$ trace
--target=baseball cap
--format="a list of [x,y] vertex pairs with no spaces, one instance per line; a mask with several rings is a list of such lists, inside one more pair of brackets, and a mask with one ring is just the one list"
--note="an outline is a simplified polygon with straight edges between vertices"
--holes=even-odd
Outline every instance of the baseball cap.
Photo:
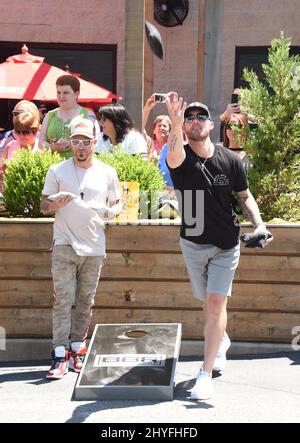
[[72,119],[70,127],[71,131],[71,133],[70,137],[72,137],[76,135],[83,135],[91,139],[95,139],[94,132],[94,125],[92,121],[88,119],[84,118],[80,116],[78,116],[73,119]]
[[211,121],[212,120],[211,117],[210,112],[208,108],[205,104],[198,102],[191,102],[186,108],[184,113],[184,117],[186,117],[191,111],[196,110],[200,110],[205,111],[205,115],[206,113]]

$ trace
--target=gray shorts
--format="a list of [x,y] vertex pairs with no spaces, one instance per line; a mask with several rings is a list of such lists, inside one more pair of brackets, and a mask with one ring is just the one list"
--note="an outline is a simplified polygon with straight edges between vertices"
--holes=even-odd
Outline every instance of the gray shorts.
[[238,265],[240,254],[240,244],[231,249],[223,250],[213,245],[207,245],[197,244],[185,239],[180,238],[180,245],[188,272],[193,293],[195,297],[204,301],[207,299],[207,292],[211,292],[216,293],[222,296],[231,296],[232,283],[236,269]]

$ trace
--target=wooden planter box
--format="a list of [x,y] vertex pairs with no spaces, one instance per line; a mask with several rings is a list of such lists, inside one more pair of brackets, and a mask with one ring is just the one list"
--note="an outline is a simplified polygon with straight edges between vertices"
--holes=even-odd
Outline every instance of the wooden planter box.
[[[178,245],[179,223],[166,221],[161,225],[153,221],[124,226],[111,223],[106,228],[108,254],[96,295],[92,329],[95,323],[180,322],[183,328],[183,339],[202,340],[203,318],[201,303],[193,298],[183,260]],[[300,325],[300,225],[270,226],[275,238],[273,244],[264,250],[242,248],[242,254],[233,289],[233,295],[228,304],[228,330],[232,340],[266,342],[291,343],[293,326]],[[0,224],[0,326],[5,328],[7,338],[36,338],[51,337],[51,257],[49,251],[51,245],[53,219],[28,220],[20,219],[1,219]],[[249,231],[249,227],[243,227],[243,231]]]

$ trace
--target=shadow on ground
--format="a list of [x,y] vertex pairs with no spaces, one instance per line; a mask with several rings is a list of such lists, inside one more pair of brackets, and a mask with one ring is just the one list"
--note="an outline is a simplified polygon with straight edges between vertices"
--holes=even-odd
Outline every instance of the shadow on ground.
[[[29,362],[5,362],[1,363],[2,368],[6,367],[17,370],[0,376],[0,383],[22,381],[38,386],[44,384],[52,382],[44,378],[47,370],[48,361],[33,361]],[[118,401],[102,401],[80,402],[74,409],[72,416],[67,421],[67,423],[80,423],[86,421],[91,414],[111,409],[118,409],[147,406],[161,403],[161,401],[145,401],[137,400],[123,401],[125,400]],[[177,384],[174,390],[174,401],[183,402],[183,406],[187,409],[211,409],[215,407],[209,401],[203,402],[195,401],[189,399],[189,391],[195,382],[195,377],[184,381]],[[280,352],[282,353],[266,354],[246,355],[238,356],[234,355],[229,357],[229,360],[255,360],[259,359],[286,358],[290,360],[290,365],[300,365],[300,352]],[[179,362],[202,361],[203,357],[195,356],[181,356]],[[222,374],[214,374],[214,377],[220,376]],[[75,401],[73,392],[72,401]],[[39,366],[43,366],[43,369],[39,369]],[[21,370],[17,371],[18,366]]]
[[[291,365],[300,365],[300,351],[294,351],[292,352],[286,352],[270,353],[252,354],[234,355],[230,355],[227,357],[228,361],[233,360],[259,360],[266,359],[283,358],[287,358],[291,360]],[[179,359],[180,362],[197,361],[203,361],[203,356],[198,356],[193,355],[189,356],[181,356]]]

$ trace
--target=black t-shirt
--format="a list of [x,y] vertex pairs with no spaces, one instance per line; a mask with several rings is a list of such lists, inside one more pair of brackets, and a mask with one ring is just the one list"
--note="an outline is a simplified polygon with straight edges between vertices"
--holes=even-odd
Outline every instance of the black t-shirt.
[[202,244],[211,244],[225,250],[232,248],[238,244],[240,224],[232,207],[231,196],[232,191],[239,192],[246,190],[248,185],[245,169],[242,162],[236,154],[225,148],[216,145],[213,156],[206,160],[196,155],[189,145],[185,145],[186,157],[182,164],[175,169],[169,168],[171,176],[179,203],[182,221],[180,236],[195,243]]

